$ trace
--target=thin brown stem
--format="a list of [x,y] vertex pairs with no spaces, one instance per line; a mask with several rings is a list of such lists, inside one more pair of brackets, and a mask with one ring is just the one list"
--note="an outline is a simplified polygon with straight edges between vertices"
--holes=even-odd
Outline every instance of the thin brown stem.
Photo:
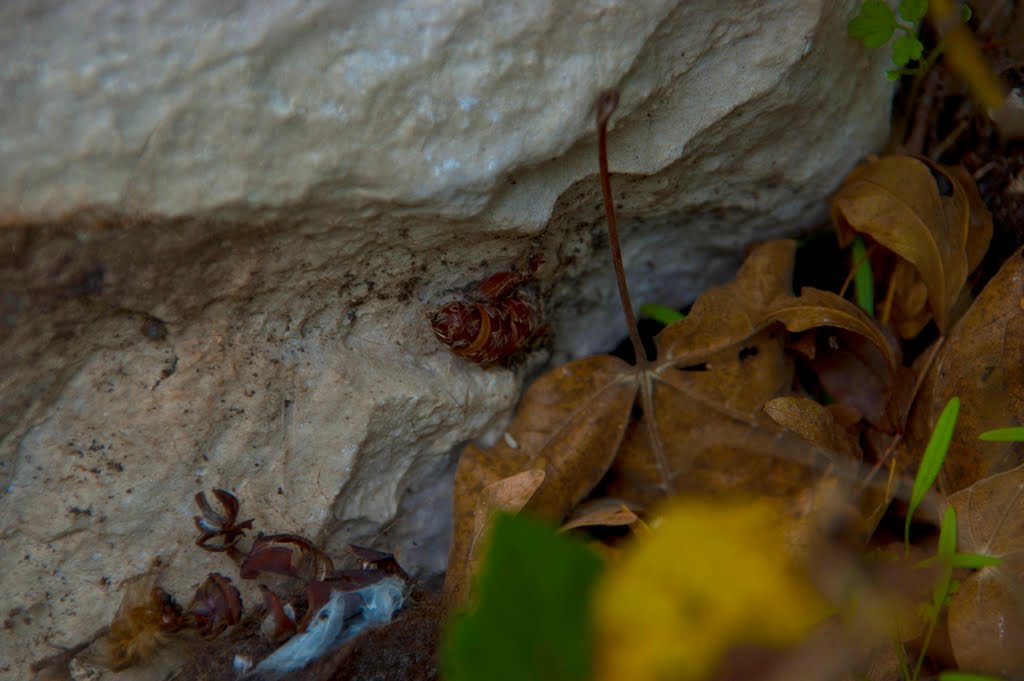
[[600,181],[607,220],[610,249],[621,301],[638,367],[647,364],[649,360],[640,338],[625,275],[617,226],[616,214],[612,195],[607,155],[607,124],[618,103],[618,93],[613,90],[601,92],[597,104],[597,120]]
[[845,297],[847,290],[853,281],[857,271],[864,262],[868,260],[875,247],[875,244],[873,244],[867,248],[862,256],[853,263],[846,277],[838,294],[841,297]]
[[863,493],[868,487],[877,473],[887,462],[903,439],[910,411],[929,371],[938,353],[945,341],[945,336],[941,336],[932,345],[928,352],[928,356],[922,363],[918,372],[911,392],[900,414],[900,420],[897,433],[877,462],[864,479],[857,494]]
[[894,267],[893,271],[890,275],[888,285],[881,312],[879,316],[879,321],[884,325],[888,325],[890,320],[891,313],[895,295],[895,277],[896,271]]

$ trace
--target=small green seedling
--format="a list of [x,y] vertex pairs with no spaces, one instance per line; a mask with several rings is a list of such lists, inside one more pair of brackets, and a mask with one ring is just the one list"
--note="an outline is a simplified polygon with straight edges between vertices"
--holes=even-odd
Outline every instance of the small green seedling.
[[950,596],[959,585],[952,579],[953,565],[953,558],[956,553],[957,535],[957,520],[955,511],[952,506],[947,506],[944,513],[941,524],[936,558],[941,567],[941,575],[933,587],[932,602],[927,606],[925,618],[927,622],[927,627],[917,662],[909,681],[917,681],[942,609],[948,602]]
[[874,317],[874,288],[873,275],[866,245],[861,237],[857,236],[853,241],[851,253],[851,266],[855,268],[854,283],[854,288],[857,305],[870,316]]
[[953,397],[948,401],[933,430],[915,478],[908,508],[905,526],[905,548],[909,556],[909,531],[913,515],[938,476],[949,447],[959,411],[960,402],[958,397]]
[[645,303],[640,306],[640,313],[644,316],[667,326],[686,318],[684,314],[672,308],[659,304]]
[[979,440],[993,442],[1024,442],[1024,427],[1009,427],[1005,428],[990,430],[983,433],[979,436]]
[[[926,72],[940,52],[941,44],[923,60],[924,47],[918,36],[921,23],[928,12],[928,0],[901,0],[895,13],[885,0],[866,0],[857,16],[848,23],[848,35],[860,41],[868,48],[879,48],[892,41],[892,61],[897,68],[886,71],[886,77],[893,81],[906,74],[916,75]],[[961,19],[966,22],[971,16],[971,9],[964,3],[961,10]],[[911,61],[921,62],[917,68],[906,68]],[[902,34],[891,40],[898,29]]]
[[[960,553],[958,552],[949,557],[947,562],[951,568],[958,569],[977,569],[999,565],[1003,562],[999,557],[970,553]],[[942,562],[938,556],[935,556],[919,563],[919,567],[929,567]]]
[[940,673],[938,677],[939,681],[1005,681],[998,677],[959,671],[946,671]]

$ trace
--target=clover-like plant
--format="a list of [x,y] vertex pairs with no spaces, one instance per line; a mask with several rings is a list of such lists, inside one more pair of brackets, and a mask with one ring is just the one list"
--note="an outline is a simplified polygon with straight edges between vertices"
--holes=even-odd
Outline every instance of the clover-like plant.
[[[918,36],[921,24],[928,11],[928,0],[901,0],[895,12],[885,0],[866,0],[857,15],[848,24],[848,35],[860,41],[868,48],[879,48],[891,42],[892,60],[896,68],[886,70],[888,80],[896,80],[903,75],[919,75],[927,72],[941,52],[941,43],[924,58],[924,46]],[[971,14],[970,8],[964,3],[961,10],[961,21],[969,21]],[[908,67],[910,62],[918,62],[917,67]],[[900,35],[892,39],[898,30]]]

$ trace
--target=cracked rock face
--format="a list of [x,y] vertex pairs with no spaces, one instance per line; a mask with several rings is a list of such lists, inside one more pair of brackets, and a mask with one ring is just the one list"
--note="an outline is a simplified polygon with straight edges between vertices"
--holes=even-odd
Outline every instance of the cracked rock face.
[[[0,219],[0,462],[4,636],[0,637],[0,678],[25,678],[27,664],[85,640],[118,609],[121,582],[163,560],[162,585],[185,602],[210,570],[232,574],[230,563],[194,548],[193,494],[217,486],[233,491],[259,530],[310,535],[337,556],[350,541],[396,551],[403,564],[422,575],[443,569],[453,455],[465,440],[499,434],[526,370],[482,369],[450,355],[433,337],[425,316],[437,303],[465,296],[475,283],[538,252],[544,257],[536,285],[555,338],[550,353],[534,353],[532,364],[606,350],[623,332],[604,245],[593,130],[593,103],[602,88],[619,88],[622,100],[610,134],[610,162],[636,302],[687,303],[701,288],[730,276],[745,244],[810,227],[825,217],[824,198],[859,158],[882,145],[887,133],[890,87],[882,74],[884,54],[867,54],[844,34],[855,1],[485,3],[455,2],[295,3],[120,3],[98,0],[59,4],[17,0],[0,9]],[[160,678],[159,667],[146,667],[118,678]]]

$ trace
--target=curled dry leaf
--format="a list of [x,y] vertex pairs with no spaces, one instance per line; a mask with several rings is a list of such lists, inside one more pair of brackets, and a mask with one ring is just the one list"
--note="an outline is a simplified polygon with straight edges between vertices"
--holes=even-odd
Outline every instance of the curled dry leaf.
[[950,396],[960,396],[961,406],[956,427],[939,481],[942,489],[948,494],[958,491],[992,474],[1005,471],[1024,463],[1024,442],[980,443],[977,437],[987,430],[1014,425],[1024,410],[1024,373],[1021,362],[1024,355],[1024,250],[1018,250],[1007,261],[952,330],[932,363],[909,417],[903,460],[912,471],[922,455],[935,423]]
[[901,357],[898,347],[879,325],[859,308],[835,294],[806,287],[799,298],[784,296],[777,299],[766,313],[768,317],[783,322],[790,332],[804,332],[797,349],[815,373],[823,388],[840,404],[856,409],[866,420],[877,428],[890,432],[895,428],[898,401],[894,400]]
[[613,357],[597,356],[570,363],[541,376],[525,393],[515,420],[508,428],[509,438],[503,438],[490,450],[469,445],[460,459],[455,478],[453,533],[445,590],[456,603],[468,588],[469,563],[480,525],[477,518],[483,490],[491,484],[531,470],[544,471],[544,477],[530,499],[530,509],[557,522],[597,484],[614,457],[624,434],[637,389],[630,365]]
[[489,484],[481,491],[477,508],[475,512],[473,544],[471,548],[471,555],[475,557],[482,537],[493,514],[499,511],[505,511],[514,514],[523,508],[543,482],[546,476],[544,470],[532,469]]
[[409,576],[399,564],[393,554],[365,547],[350,544],[349,548],[352,553],[360,562],[360,570],[378,570],[388,575],[393,575],[409,582]]
[[[972,180],[963,172],[942,167],[926,159],[908,156],[887,156],[872,161],[853,170],[833,199],[832,211],[841,245],[848,245],[856,233],[863,233],[902,259],[893,272],[894,322],[904,338],[915,337],[931,316],[943,333],[952,325],[954,309],[970,271],[980,261],[991,235],[991,218],[980,201]],[[919,280],[926,291],[929,314],[924,314],[921,304],[922,291]]]
[[243,579],[254,579],[264,572],[307,580],[322,579],[333,570],[333,563],[327,555],[306,538],[291,534],[276,534],[259,537],[240,566],[240,574]]
[[[252,525],[253,519],[237,522],[237,518],[240,505],[236,497],[224,489],[214,489],[213,494],[224,509],[224,513],[219,513],[212,508],[203,492],[196,493],[194,499],[202,514],[193,517],[195,524],[202,534],[196,539],[196,545],[207,551],[216,552],[229,551]],[[220,538],[220,543],[209,543],[214,539]]]
[[616,498],[607,497],[587,501],[576,507],[561,528],[562,532],[582,527],[605,526],[618,526],[631,525],[639,519],[637,515],[624,500]]
[[188,615],[196,631],[202,636],[209,639],[216,638],[228,627],[236,624],[241,620],[242,610],[242,602],[238,589],[232,585],[230,579],[218,573],[210,573],[207,578],[196,591],[189,607]]
[[295,634],[297,630],[293,608],[283,603],[279,596],[265,585],[261,584],[259,588],[263,597],[265,610],[267,614],[261,626],[261,630],[266,638],[275,643],[281,643]]
[[854,434],[837,424],[832,410],[812,400],[796,396],[785,396],[772,399],[765,404],[764,409],[770,418],[782,427],[799,435],[809,442],[825,450],[840,452],[854,459],[860,460],[861,454]]
[[490,532],[492,521],[498,511],[502,511],[514,514],[519,512],[534,495],[545,479],[545,471],[538,469],[531,469],[494,482],[483,488],[477,497],[476,507],[473,511],[472,533],[469,538],[468,555],[466,560],[455,565],[450,565],[446,579],[447,597],[454,602],[463,598],[470,585],[472,575],[476,573],[483,558],[485,541]]
[[989,477],[951,496],[948,502],[957,510],[959,551],[998,557],[1002,560],[999,565],[980,568],[965,578],[949,604],[949,635],[957,662],[963,669],[1010,678],[1024,677],[1024,574],[1024,465]]
[[[525,507],[559,523],[611,469],[608,493],[644,506],[673,492],[691,489],[713,492],[741,487],[749,493],[789,499],[814,482],[824,468],[835,463],[834,452],[820,450],[778,428],[761,410],[766,401],[791,392],[794,377],[792,364],[785,353],[783,326],[797,331],[825,325],[863,335],[886,357],[892,356],[884,335],[863,312],[837,296],[791,295],[794,242],[775,240],[755,247],[733,282],[702,294],[687,318],[664,329],[655,340],[659,358],[633,366],[609,356],[592,357],[564,365],[539,378],[526,393],[506,438],[487,451],[470,445],[456,470],[453,542],[449,559],[448,592],[460,593],[479,526],[476,517],[484,487],[530,469],[543,471],[545,476]],[[642,414],[642,421],[630,423],[636,406]]]

